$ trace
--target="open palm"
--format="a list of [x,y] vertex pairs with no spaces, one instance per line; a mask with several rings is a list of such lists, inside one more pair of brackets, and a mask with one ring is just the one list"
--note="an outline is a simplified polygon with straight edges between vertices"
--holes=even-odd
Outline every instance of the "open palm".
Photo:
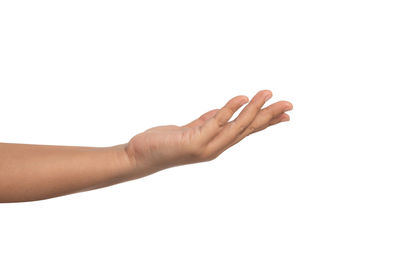
[[285,113],[293,108],[292,104],[287,101],[280,101],[270,105],[262,109],[265,102],[272,97],[272,92],[268,90],[262,90],[257,93],[234,120],[229,121],[235,112],[242,106],[250,100],[245,96],[237,96],[228,101],[221,109],[216,109],[209,111],[201,116],[197,119],[183,126],[170,125],[154,127],[134,136],[127,145],[127,152],[131,159],[138,166],[149,167],[166,168],[179,165],[207,161],[214,159],[227,149],[252,133],[260,131],[270,126],[290,119],[289,115]]

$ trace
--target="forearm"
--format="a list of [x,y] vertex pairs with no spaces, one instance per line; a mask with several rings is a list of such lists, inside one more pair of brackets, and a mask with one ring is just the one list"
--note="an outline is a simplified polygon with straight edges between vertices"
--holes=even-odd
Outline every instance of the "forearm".
[[128,157],[124,145],[100,148],[96,147],[60,146],[17,144],[12,144],[0,143],[0,202],[9,202],[39,200],[107,186],[129,180],[143,175],[136,171],[132,159]]
[[102,187],[145,176],[170,167],[213,160],[231,146],[236,144],[249,135],[265,129],[270,126],[291,119],[285,112],[292,109],[292,103],[285,101],[280,101],[261,109],[265,102],[273,96],[269,90],[262,90],[255,95],[249,103],[234,120],[230,121],[231,117],[240,107],[248,102],[248,98],[244,96],[238,96],[231,99],[220,109],[214,109],[204,114],[197,119],[183,126],[169,125],[159,126],[151,128],[134,136],[127,144],[104,148],[14,144],[0,144],[0,202],[25,201],[44,199]]

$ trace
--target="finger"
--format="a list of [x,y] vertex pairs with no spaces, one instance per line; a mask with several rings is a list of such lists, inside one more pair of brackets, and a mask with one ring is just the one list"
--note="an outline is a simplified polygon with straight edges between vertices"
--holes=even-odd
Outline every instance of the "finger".
[[283,114],[278,115],[278,117],[272,119],[270,122],[267,127],[269,127],[277,124],[281,122],[289,121],[290,120],[290,116],[286,113],[281,113]]
[[252,99],[248,105],[244,108],[235,120],[229,123],[229,126],[226,126],[207,146],[205,152],[209,154],[217,153],[228,145],[241,133],[249,126],[256,117],[261,108],[268,99],[272,97],[272,92],[268,90],[262,90],[257,93]]
[[291,103],[287,101],[280,101],[275,103],[274,103],[263,109],[259,113],[250,126],[239,135],[236,138],[231,146],[239,142],[244,138],[251,134],[265,129],[272,124],[278,123],[282,121],[281,119],[285,119],[290,118],[288,114],[283,113],[292,109],[293,107]]
[[200,116],[199,118],[181,127],[195,128],[193,127],[201,126],[209,119],[216,114],[219,109],[216,109],[209,111]]
[[209,119],[199,128],[201,137],[202,144],[208,143],[212,138],[218,134],[221,128],[223,128],[237,110],[244,104],[248,102],[248,98],[245,96],[236,96],[228,101],[223,107],[216,112],[216,114]]
[[272,96],[272,92],[268,90],[264,90],[260,91],[253,97],[251,101],[243,110],[233,122],[232,120],[232,128],[231,133],[234,134],[238,132],[242,131],[250,125],[256,117],[258,113],[267,100],[269,100]]
[[244,131],[230,144],[218,152],[221,153],[232,146],[236,144],[249,135],[256,132],[263,130],[272,125],[277,124],[281,122],[290,120],[290,116],[284,112],[292,109],[293,107],[291,103],[286,101],[281,101],[273,104],[261,110],[251,125]]
[[275,122],[276,120],[274,119],[279,119],[278,117],[285,112],[289,111],[293,109],[293,105],[290,102],[286,101],[280,101],[275,103],[274,103],[265,108],[261,110],[259,114],[253,122],[252,126],[253,130],[247,132],[247,135],[258,131],[263,130],[269,126],[271,122]]

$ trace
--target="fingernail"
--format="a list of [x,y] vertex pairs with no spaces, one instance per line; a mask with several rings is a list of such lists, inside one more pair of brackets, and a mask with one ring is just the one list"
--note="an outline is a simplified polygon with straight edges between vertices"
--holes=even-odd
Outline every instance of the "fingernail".
[[271,93],[266,93],[264,97],[264,101],[268,100],[272,95]]
[[285,107],[285,111],[288,111],[292,109],[292,106],[290,105]]
[[240,104],[242,105],[246,103],[247,103],[248,99],[244,98],[245,99],[242,99]]

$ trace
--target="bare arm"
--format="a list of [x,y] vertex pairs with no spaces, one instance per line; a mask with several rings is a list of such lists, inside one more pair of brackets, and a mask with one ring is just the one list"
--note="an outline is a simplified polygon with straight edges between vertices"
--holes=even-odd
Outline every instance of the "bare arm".
[[13,202],[39,200],[103,187],[145,176],[170,167],[187,164],[208,161],[214,159],[227,149],[252,133],[263,130],[269,126],[289,120],[289,116],[285,112],[292,109],[292,103],[285,101],[279,101],[262,109],[263,104],[273,95],[268,89],[258,92],[241,112],[235,120],[229,121],[235,112],[249,100],[246,96],[238,96],[231,99],[220,109],[214,109],[204,114],[197,119],[183,126],[170,125],[154,127],[135,136],[126,144],[102,148],[94,147],[58,146],[0,143],[0,202]]
[[129,161],[124,150],[124,146],[119,146],[103,148],[68,146],[56,146],[0,143],[0,202],[38,200],[67,194],[109,185],[121,181],[130,177],[131,169]]

